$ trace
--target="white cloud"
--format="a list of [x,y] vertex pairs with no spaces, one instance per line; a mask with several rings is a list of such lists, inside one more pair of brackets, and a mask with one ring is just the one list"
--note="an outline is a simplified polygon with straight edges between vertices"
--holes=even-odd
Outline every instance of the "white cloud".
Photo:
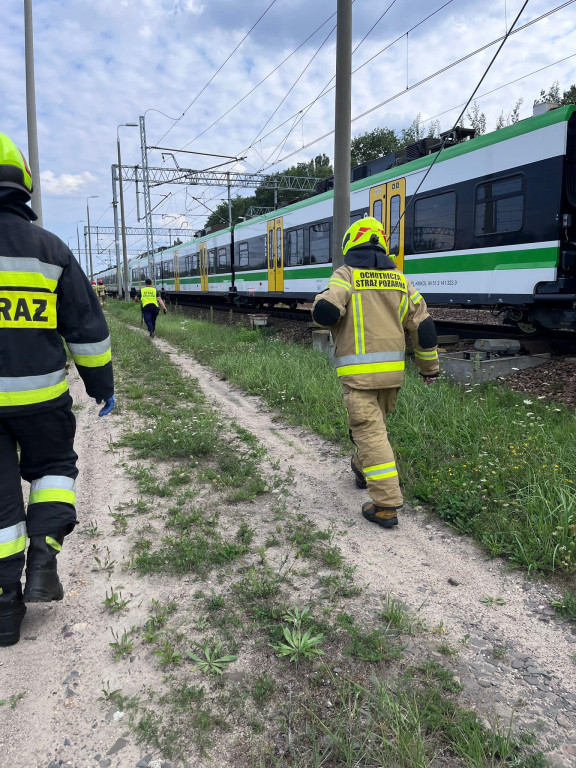
[[70,197],[75,196],[77,192],[81,191],[88,185],[96,181],[95,177],[91,173],[87,171],[80,174],[61,174],[58,176],[50,170],[40,172],[42,193],[48,196],[63,197]]

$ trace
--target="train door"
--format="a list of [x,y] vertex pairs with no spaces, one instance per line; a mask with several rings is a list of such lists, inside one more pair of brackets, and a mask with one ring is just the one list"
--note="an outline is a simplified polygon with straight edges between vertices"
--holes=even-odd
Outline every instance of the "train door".
[[283,218],[279,218],[267,221],[267,233],[268,237],[267,242],[268,266],[268,290],[272,292],[282,292],[284,289],[284,280],[283,269],[284,265],[283,254]]
[[206,242],[199,243],[199,262],[201,281],[200,287],[202,292],[207,292],[209,289],[208,266],[208,259],[207,246]]
[[387,236],[390,248],[390,254],[401,271],[404,266],[404,236],[405,222],[403,214],[405,207],[405,194],[406,186],[405,177],[370,188],[370,215],[382,222]]
[[180,291],[180,282],[179,259],[179,253],[177,249],[173,254],[174,266],[174,291]]

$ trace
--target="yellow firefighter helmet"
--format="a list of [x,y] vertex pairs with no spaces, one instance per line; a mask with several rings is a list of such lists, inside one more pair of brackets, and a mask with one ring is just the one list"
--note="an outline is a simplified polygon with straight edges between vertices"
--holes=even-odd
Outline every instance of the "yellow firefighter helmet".
[[26,158],[16,145],[6,134],[0,133],[0,187],[13,188],[24,192],[30,198],[33,188],[31,173]]
[[387,255],[389,252],[387,238],[382,225],[378,220],[372,217],[366,217],[353,223],[346,232],[343,238],[342,245],[343,256],[351,249],[363,245],[371,244],[378,245],[384,249]]

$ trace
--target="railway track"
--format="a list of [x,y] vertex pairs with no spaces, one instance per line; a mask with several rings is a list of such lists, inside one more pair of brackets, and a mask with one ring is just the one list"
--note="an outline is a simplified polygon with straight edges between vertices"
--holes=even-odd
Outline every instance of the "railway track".
[[[525,333],[515,326],[496,323],[478,323],[463,321],[441,320],[435,319],[438,336],[456,336],[463,341],[491,338],[498,339],[512,339],[520,341],[522,348],[528,352],[537,353],[548,352],[561,355],[576,354],[576,332],[541,329],[531,334]],[[310,306],[295,310],[280,307],[261,309],[233,306],[229,304],[202,302],[184,302],[180,306],[208,312],[216,312],[220,314],[255,315],[295,322],[311,322]]]

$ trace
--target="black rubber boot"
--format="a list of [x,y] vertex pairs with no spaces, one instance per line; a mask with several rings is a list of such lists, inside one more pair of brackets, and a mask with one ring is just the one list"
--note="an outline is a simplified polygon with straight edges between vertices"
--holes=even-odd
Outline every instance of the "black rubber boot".
[[61,548],[64,537],[64,531],[60,530],[56,535],[40,535],[31,537],[27,553],[26,572],[26,580],[24,592],[24,602],[46,602],[62,600],[64,595],[64,591],[58,576],[56,557]]
[[367,482],[364,475],[360,469],[356,465],[354,457],[351,460],[351,468],[355,475],[355,480],[357,488],[362,489],[367,489]]
[[23,601],[21,583],[0,587],[0,646],[7,646],[16,644],[20,638],[20,629],[23,618],[26,612],[26,607]]
[[377,506],[371,501],[365,503],[362,507],[362,514],[364,518],[381,526],[388,529],[392,528],[398,524],[397,512],[396,508],[388,508]]

